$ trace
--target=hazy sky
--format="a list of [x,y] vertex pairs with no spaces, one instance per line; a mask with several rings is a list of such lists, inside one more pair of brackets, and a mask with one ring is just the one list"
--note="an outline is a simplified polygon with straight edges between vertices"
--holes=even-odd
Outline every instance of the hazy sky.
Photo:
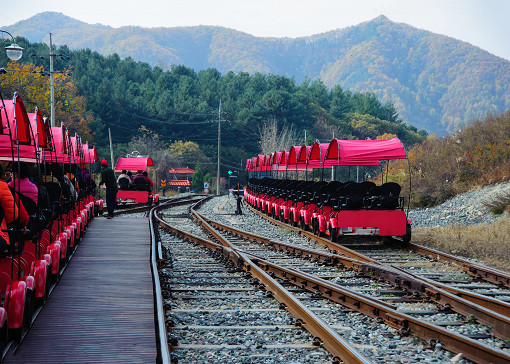
[[216,25],[236,29],[256,36],[295,37],[315,34],[360,23],[374,18],[383,13],[393,21],[406,23],[413,26],[466,41],[510,61],[510,0],[292,0],[154,0],[150,1],[130,0],[7,0],[3,2],[0,17],[0,25],[9,25],[44,11],[57,11],[74,18],[92,24],[98,23],[115,27],[127,25],[138,25],[144,27],[166,27],[200,25]]

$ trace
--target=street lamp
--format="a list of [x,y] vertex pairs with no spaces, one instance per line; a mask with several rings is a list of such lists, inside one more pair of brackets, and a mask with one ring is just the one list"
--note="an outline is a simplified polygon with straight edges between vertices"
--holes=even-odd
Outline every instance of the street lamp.
[[0,30],[0,32],[8,34],[11,38],[13,42],[10,46],[5,47],[6,52],[9,59],[13,61],[17,61],[18,60],[22,57],[23,53],[23,48],[19,46],[15,43],[14,37],[8,32],[3,30]]

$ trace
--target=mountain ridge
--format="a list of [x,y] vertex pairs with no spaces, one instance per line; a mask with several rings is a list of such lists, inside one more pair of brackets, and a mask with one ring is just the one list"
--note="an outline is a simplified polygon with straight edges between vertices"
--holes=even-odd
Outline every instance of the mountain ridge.
[[168,28],[164,27],[147,28],[132,26],[114,28],[103,25],[91,25],[58,13],[46,12],[17,23],[6,29],[31,41],[44,41],[43,29],[52,28],[53,39],[59,44],[67,44],[71,49],[89,48],[105,55],[114,53],[166,69],[175,64],[183,64],[196,70],[215,68],[222,73],[233,72],[270,73],[293,77],[298,82],[320,78],[330,88],[337,84],[354,92],[372,92],[382,100],[394,103],[402,118],[411,125],[442,135],[461,128],[473,119],[482,117],[489,112],[502,112],[510,107],[510,62],[466,42],[413,27],[404,23],[395,23],[383,15],[359,24],[308,36],[294,38],[258,37],[229,28],[206,25]]

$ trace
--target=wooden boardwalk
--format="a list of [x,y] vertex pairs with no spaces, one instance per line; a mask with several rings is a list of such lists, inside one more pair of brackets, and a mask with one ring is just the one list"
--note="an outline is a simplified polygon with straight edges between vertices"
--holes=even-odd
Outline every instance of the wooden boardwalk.
[[70,262],[60,282],[54,290],[30,331],[14,355],[10,352],[5,359],[5,363],[153,363],[156,359],[156,347],[153,294],[149,255],[150,250],[149,224],[147,219],[117,217],[111,220],[98,216],[91,222],[84,238]]

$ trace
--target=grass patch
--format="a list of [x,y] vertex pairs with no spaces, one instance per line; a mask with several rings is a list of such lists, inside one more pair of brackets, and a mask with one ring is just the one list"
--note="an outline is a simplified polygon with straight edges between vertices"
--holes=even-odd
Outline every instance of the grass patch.
[[427,228],[417,228],[413,229],[413,242],[431,247],[449,253],[479,260],[484,264],[495,268],[510,272],[510,218],[505,218],[488,225],[483,224],[467,226],[461,225],[454,225],[445,227]]
[[483,203],[483,205],[489,209],[492,213],[496,215],[500,215],[504,212],[507,211],[510,207],[510,193],[506,193],[508,194],[501,195],[489,201]]

